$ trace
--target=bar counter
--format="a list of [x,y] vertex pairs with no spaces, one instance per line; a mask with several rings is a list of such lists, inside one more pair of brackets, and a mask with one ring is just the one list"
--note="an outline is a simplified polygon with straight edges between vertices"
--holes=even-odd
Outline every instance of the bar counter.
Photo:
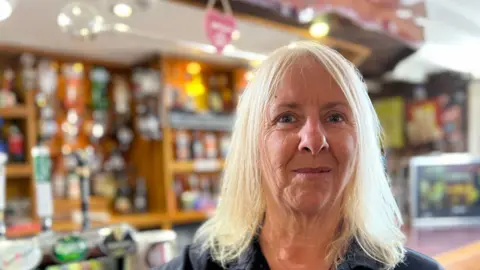
[[461,228],[439,229],[433,229],[411,230],[408,233],[407,247],[411,248],[429,256],[434,257],[439,263],[443,265],[446,270],[480,270],[480,227],[474,228]]

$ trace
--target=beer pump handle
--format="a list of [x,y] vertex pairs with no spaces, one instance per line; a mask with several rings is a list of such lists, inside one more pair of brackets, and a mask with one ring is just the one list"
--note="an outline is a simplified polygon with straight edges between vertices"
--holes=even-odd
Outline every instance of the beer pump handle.
[[88,157],[89,151],[87,150],[79,150],[75,152],[75,156],[77,160],[77,167],[76,172],[80,178],[81,192],[81,202],[82,224],[82,231],[88,230],[90,226],[89,211],[89,196],[90,188],[89,184],[90,180],[89,155]]
[[52,227],[53,210],[53,199],[51,183],[51,176],[52,164],[49,149],[45,146],[36,146],[32,148],[31,152],[33,163],[34,174],[36,194],[36,201],[37,199],[36,210],[37,214],[41,220],[42,224],[42,232],[51,231]]
[[6,199],[6,172],[7,154],[4,152],[0,152],[0,238],[5,240],[6,236],[6,223],[5,219]]

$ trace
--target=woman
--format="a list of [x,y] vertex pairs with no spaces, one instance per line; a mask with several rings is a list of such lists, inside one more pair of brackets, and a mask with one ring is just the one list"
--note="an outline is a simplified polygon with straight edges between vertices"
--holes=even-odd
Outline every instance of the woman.
[[434,260],[404,248],[404,236],[400,229],[402,219],[391,192],[382,161],[379,123],[363,82],[354,66],[333,50],[313,42],[300,42],[279,49],[263,62],[243,94],[239,103],[230,152],[225,166],[221,199],[215,215],[199,229],[194,243],[181,255],[161,269],[325,269],[412,269],[419,270],[442,269]]

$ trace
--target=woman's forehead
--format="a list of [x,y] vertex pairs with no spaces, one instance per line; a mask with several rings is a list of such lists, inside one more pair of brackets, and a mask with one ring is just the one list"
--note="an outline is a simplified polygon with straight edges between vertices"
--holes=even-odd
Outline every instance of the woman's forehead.
[[289,100],[306,101],[323,100],[327,102],[332,100],[341,101],[346,101],[344,94],[342,90],[337,83],[335,79],[325,67],[321,63],[308,59],[301,59],[295,61],[288,67],[280,78],[274,90],[274,99]]

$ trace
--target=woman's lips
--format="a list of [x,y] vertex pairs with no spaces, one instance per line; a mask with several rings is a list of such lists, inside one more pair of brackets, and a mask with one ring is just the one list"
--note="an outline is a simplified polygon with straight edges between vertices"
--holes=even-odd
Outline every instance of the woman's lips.
[[293,170],[293,172],[297,173],[306,174],[316,174],[327,173],[331,171],[331,168],[327,167],[316,167],[314,168],[301,168]]

